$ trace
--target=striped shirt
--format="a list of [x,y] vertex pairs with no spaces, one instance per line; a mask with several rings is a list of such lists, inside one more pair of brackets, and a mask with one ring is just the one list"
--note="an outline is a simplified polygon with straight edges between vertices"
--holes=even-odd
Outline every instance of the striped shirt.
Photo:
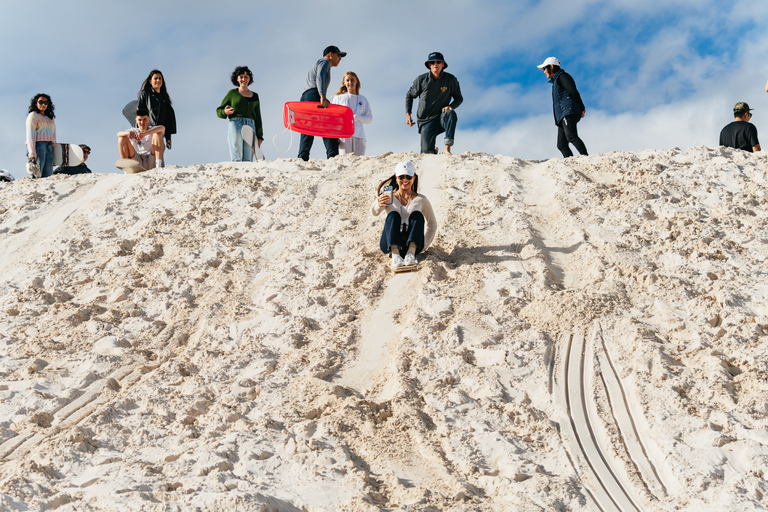
[[45,141],[56,142],[56,132],[55,121],[48,117],[35,112],[30,112],[26,120],[26,142],[30,156],[36,156],[35,143],[39,141]]

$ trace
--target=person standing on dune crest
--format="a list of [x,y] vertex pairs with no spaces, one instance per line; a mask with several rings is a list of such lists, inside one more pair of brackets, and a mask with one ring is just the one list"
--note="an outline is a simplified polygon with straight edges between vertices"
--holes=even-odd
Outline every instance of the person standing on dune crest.
[[[324,109],[331,103],[327,97],[327,90],[330,83],[331,73],[331,68],[338,66],[342,58],[346,56],[348,52],[343,52],[334,44],[323,49],[323,57],[316,62],[310,69],[307,76],[305,89],[299,101],[319,102]],[[305,161],[309,160],[310,151],[314,141],[314,136],[301,133],[298,158]],[[329,159],[339,155],[339,139],[323,137],[323,141],[326,149],[326,155]]]
[[[439,134],[445,132],[445,153],[450,154],[454,139],[457,120],[455,109],[459,107],[463,101],[459,83],[455,76],[444,71],[448,66],[441,52],[434,52],[429,54],[425,65],[430,71],[417,77],[406,94],[406,125],[411,126],[418,123],[418,130],[421,135],[421,153],[432,154],[437,154],[436,139]],[[414,98],[419,98],[417,109],[417,122],[413,121],[411,112]]]
[[586,110],[572,77],[561,68],[559,58],[550,57],[537,67],[543,71],[552,84],[553,110],[555,121],[558,128],[557,146],[564,158],[573,156],[569,143],[577,149],[580,155],[588,155],[587,148],[578,135],[577,124],[581,118],[585,117]]

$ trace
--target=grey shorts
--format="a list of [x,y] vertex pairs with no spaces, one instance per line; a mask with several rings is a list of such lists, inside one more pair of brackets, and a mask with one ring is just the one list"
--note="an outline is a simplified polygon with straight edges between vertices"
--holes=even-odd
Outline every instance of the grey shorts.
[[144,169],[149,170],[155,168],[156,163],[154,155],[150,154],[143,154],[135,153],[132,159],[136,160]]

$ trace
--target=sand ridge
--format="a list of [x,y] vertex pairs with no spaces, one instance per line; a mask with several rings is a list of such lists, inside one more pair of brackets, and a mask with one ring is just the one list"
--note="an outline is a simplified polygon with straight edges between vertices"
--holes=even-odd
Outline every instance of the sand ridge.
[[[767,157],[721,148],[626,152],[536,162],[486,154],[345,156],[330,160],[211,164],[132,175],[94,175],[18,181],[0,189],[0,245],[3,253],[0,330],[0,505],[3,510],[541,510],[592,510],[600,502],[600,484],[574,439],[562,393],[569,340],[584,339],[584,401],[597,449],[639,510],[761,510],[766,495],[768,290],[765,284]],[[404,158],[424,170],[424,190],[434,205],[441,228],[419,272],[393,276],[377,246],[383,219],[369,216],[374,187]],[[394,328],[387,333],[371,319],[382,312]],[[389,305],[403,291],[410,298]]]

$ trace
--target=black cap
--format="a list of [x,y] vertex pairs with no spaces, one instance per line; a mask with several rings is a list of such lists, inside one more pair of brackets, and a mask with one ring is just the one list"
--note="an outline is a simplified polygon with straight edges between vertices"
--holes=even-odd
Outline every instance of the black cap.
[[430,67],[429,62],[440,61],[444,63],[444,69],[448,67],[448,65],[445,61],[443,56],[442,53],[438,52],[433,52],[429,54],[427,61],[425,61],[425,65],[428,69]]
[[330,53],[337,53],[340,57],[344,57],[348,54],[345,52],[341,52],[339,48],[336,46],[333,45],[326,47],[323,52],[323,56],[324,56]]

